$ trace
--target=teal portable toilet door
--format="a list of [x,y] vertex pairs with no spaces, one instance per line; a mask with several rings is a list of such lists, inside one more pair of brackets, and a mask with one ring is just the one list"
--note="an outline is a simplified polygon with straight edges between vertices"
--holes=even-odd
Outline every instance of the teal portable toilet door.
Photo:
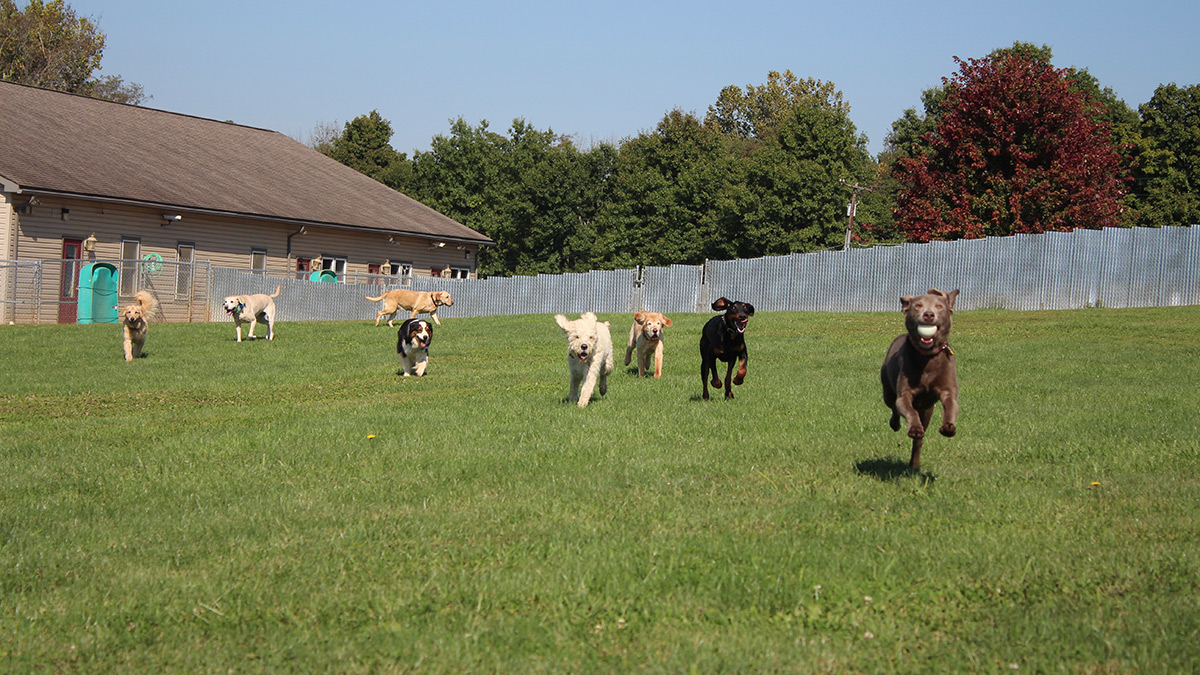
[[117,305],[118,301],[117,291],[119,275],[115,265],[103,262],[85,264],[80,268],[78,309],[78,324],[107,323],[118,323]]

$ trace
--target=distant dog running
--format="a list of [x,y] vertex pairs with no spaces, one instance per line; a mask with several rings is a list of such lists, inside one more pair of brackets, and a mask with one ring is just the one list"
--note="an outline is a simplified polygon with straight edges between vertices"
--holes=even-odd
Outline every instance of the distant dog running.
[[638,376],[642,378],[651,367],[651,359],[653,359],[653,377],[657,379],[661,377],[664,352],[664,329],[673,325],[672,321],[661,313],[645,311],[634,314],[634,322],[631,328],[623,365],[628,366],[635,350],[637,354]]
[[[728,363],[724,389],[726,399],[734,398],[731,385],[741,385],[746,377],[748,354],[744,336],[749,320],[755,313],[753,304],[731,300],[721,297],[712,303],[712,310],[725,312],[711,318],[704,326],[700,342],[702,387],[704,400],[709,400],[708,385],[710,371],[712,387],[719,389],[722,385],[716,365],[718,360]],[[736,377],[732,376],[735,363],[739,363]]]
[[122,312],[123,347],[126,361],[130,361],[141,356],[148,333],[148,322],[151,315],[157,310],[158,304],[155,298],[148,291],[140,290],[134,296],[134,302],[126,306]]
[[424,375],[426,371],[433,330],[432,326],[428,321],[421,319],[408,319],[403,322],[398,331],[397,352],[400,356],[404,377],[414,375],[419,377]]
[[277,285],[276,291],[272,294],[259,294],[228,296],[223,301],[223,306],[226,312],[233,317],[237,332],[237,343],[242,341],[241,325],[249,322],[248,339],[255,339],[254,331],[259,320],[267,325],[267,340],[273,340],[276,320],[276,305],[273,298],[278,297],[281,291],[281,285]]
[[578,408],[586,407],[595,388],[603,396],[607,390],[607,376],[614,368],[613,346],[608,322],[598,322],[595,313],[586,312],[577,320],[569,321],[561,313],[554,317],[567,339],[570,375],[569,402],[577,402]]
[[947,342],[951,330],[953,307],[959,290],[948,293],[931,288],[927,294],[919,296],[905,296],[900,299],[907,332],[895,338],[888,350],[881,371],[883,401],[893,411],[889,423],[894,431],[899,430],[901,415],[907,420],[909,437],[913,440],[910,468],[919,469],[923,441],[935,404],[940,400],[944,409],[940,434],[949,437],[955,436],[958,411],[958,386],[954,354]]
[[422,292],[403,289],[394,289],[376,297],[364,296],[366,300],[373,302],[384,301],[383,307],[377,312],[375,326],[378,326],[380,321],[384,316],[388,317],[387,325],[392,328],[395,315],[401,310],[411,310],[410,318],[416,318],[419,313],[429,313],[436,324],[441,325],[437,312],[439,306],[452,306],[454,302],[449,292],[445,291]]

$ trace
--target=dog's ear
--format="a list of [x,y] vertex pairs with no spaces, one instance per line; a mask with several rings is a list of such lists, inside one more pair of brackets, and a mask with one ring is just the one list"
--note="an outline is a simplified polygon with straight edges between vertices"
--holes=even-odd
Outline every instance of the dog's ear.
[[568,321],[566,317],[561,314],[557,314],[554,318],[559,327],[565,332],[567,331],[567,327]]
[[666,327],[671,327],[673,324],[672,320],[665,316],[663,318],[663,326]]
[[902,312],[907,312],[910,306],[914,299],[914,297],[910,295],[911,296],[902,296],[900,299],[902,310]]
[[721,297],[712,303],[712,309],[715,311],[722,311],[726,309],[731,302],[725,297]]
[[634,314],[634,319],[635,323],[641,325],[645,323],[646,319],[646,312],[638,312]]
[[953,311],[954,307],[955,301],[960,291],[961,290],[957,289],[946,295],[948,301],[948,305],[951,312]]

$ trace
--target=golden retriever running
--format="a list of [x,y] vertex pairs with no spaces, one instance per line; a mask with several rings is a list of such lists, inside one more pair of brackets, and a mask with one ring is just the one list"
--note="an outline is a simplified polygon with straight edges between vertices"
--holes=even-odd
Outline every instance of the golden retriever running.
[[392,327],[395,316],[400,310],[411,310],[410,318],[416,318],[419,313],[430,313],[432,318],[437,325],[441,325],[437,312],[438,306],[452,306],[454,303],[449,292],[443,291],[424,292],[401,289],[394,289],[377,297],[363,296],[367,300],[373,302],[384,301],[383,307],[378,311],[374,326],[378,326],[383,316],[388,316],[387,326]]
[[134,302],[126,306],[122,312],[122,321],[123,343],[125,358],[127,362],[141,356],[148,332],[148,319],[156,311],[158,304],[155,298],[147,291],[143,290],[137,292],[134,296]]
[[672,321],[661,313],[644,311],[635,313],[623,364],[630,365],[632,354],[637,351],[638,377],[644,377],[651,368],[651,360],[653,356],[653,378],[660,378],[662,374],[664,329],[673,325]]

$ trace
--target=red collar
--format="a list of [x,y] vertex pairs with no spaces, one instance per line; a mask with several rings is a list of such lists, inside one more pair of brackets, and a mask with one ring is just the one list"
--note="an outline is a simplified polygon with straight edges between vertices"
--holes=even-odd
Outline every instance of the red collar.
[[910,334],[908,337],[909,344],[921,354],[931,358],[943,352],[945,352],[952,356],[955,354],[948,343],[943,343],[940,348],[936,349],[934,352],[926,354],[912,338]]

